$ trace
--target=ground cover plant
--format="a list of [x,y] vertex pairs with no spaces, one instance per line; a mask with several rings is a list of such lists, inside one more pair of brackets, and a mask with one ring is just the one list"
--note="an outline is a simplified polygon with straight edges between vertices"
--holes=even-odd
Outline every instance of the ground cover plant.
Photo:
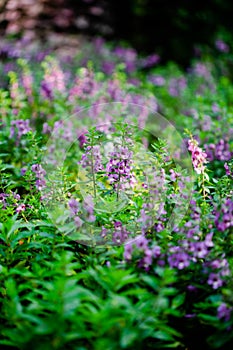
[[233,156],[232,61],[231,47],[220,38],[216,39],[216,47],[208,50],[202,48],[187,72],[172,63],[160,67],[158,54],[140,58],[136,51],[123,45],[107,45],[98,37],[72,57],[55,55],[47,50],[25,51],[22,42],[14,52],[12,43],[5,46],[0,68],[2,78],[0,93],[1,127],[0,250],[0,292],[1,314],[0,344],[3,349],[160,349],[164,348],[197,349],[203,346],[208,349],[231,349],[233,344],[232,251],[233,217]]

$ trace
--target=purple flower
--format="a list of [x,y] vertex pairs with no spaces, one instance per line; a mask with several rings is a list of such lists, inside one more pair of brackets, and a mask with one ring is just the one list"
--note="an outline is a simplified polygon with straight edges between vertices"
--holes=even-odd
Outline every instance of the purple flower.
[[79,228],[83,225],[83,221],[81,220],[79,216],[75,216],[74,219],[75,224],[77,228]]
[[21,168],[20,172],[22,176],[24,176],[27,170],[28,169],[24,167],[22,168]]
[[169,94],[174,97],[180,96],[182,92],[186,87],[187,83],[185,78],[181,77],[182,78],[172,78],[169,83]]
[[156,54],[152,54],[141,60],[140,65],[143,68],[148,68],[152,67],[157,64],[160,60],[160,56]]
[[93,214],[94,210],[94,204],[93,199],[91,195],[87,195],[84,199],[83,203],[83,207],[86,212],[86,213],[91,214]]
[[172,169],[170,169],[171,176],[170,174],[171,181],[175,182],[177,178],[178,178],[182,175],[181,174],[176,172]]
[[115,64],[113,62],[109,61],[104,61],[102,64],[102,70],[105,74],[110,75],[114,72],[115,66]]
[[79,203],[73,198],[71,199],[70,199],[68,203],[70,210],[71,211],[72,215],[76,215],[80,209]]
[[42,132],[43,134],[47,134],[51,133],[52,128],[47,124],[49,123],[45,123],[43,124],[43,128]]
[[42,190],[46,185],[46,181],[43,179],[37,179],[36,182],[36,187],[38,190]]
[[136,247],[139,249],[146,250],[148,247],[148,241],[145,236],[142,235],[140,236],[136,239]]
[[114,232],[112,236],[112,238],[113,242],[117,244],[121,244],[125,242],[129,237],[129,233],[130,234],[122,224],[120,221],[118,221],[114,223]]
[[218,39],[215,41],[215,45],[217,49],[221,52],[228,53],[229,51],[229,47],[223,40],[219,39]]
[[196,292],[197,291],[197,287],[196,287],[192,285],[188,285],[187,287],[188,291],[192,292]]
[[81,164],[83,168],[87,168],[92,172],[97,173],[97,172],[102,170],[103,169],[101,153],[100,152],[100,146],[98,145],[94,145],[96,146],[87,146],[86,149],[85,153],[82,156],[81,161],[78,162],[78,164]]
[[31,131],[31,129],[29,125],[29,120],[14,120],[11,122],[10,137],[11,138],[12,138],[16,136],[18,141],[23,135],[24,135]]
[[220,319],[224,319],[224,321],[229,321],[231,316],[232,308],[230,308],[224,303],[222,303],[217,309],[217,317]]
[[231,171],[231,170],[227,163],[226,164],[225,162],[224,167],[226,171],[226,175],[231,176],[233,176],[233,171]]
[[25,204],[19,204],[21,205],[17,206],[16,211],[18,213],[23,212],[21,211],[25,211],[26,207]]
[[165,85],[166,81],[165,81],[164,77],[160,76],[152,75],[149,79],[153,84],[157,86],[161,86]]
[[193,252],[193,256],[198,258],[202,258],[201,259],[205,257],[208,253],[208,251],[204,242],[191,242],[190,245],[190,251]]
[[79,144],[80,148],[83,148],[84,144],[86,144],[87,140],[86,134],[88,133],[86,132],[85,132],[81,134],[78,139],[79,140]]
[[5,209],[7,205],[6,200],[6,199],[9,195],[4,193],[0,193],[0,204],[4,205],[3,206],[3,209]]
[[212,232],[208,234],[207,234],[205,238],[205,242],[204,242],[206,247],[209,248],[213,247],[214,245],[213,240],[212,242],[213,232]]
[[168,258],[168,262],[170,266],[170,267],[174,267],[179,269],[180,270],[184,269],[184,268],[189,266],[190,262],[190,259],[187,253],[183,252],[177,252],[179,253],[171,254]]
[[34,173],[35,173],[38,178],[43,177],[45,174],[46,176],[46,171],[44,170],[40,164],[33,164],[31,168]]
[[212,286],[213,289],[217,289],[223,285],[223,283],[222,279],[221,279],[219,274],[215,273],[210,273],[210,275],[209,275],[207,283],[211,286]]
[[224,231],[230,228],[231,227],[233,227],[233,202],[232,200],[227,198],[222,204],[220,208],[215,208],[215,224],[218,230],[220,231]]
[[145,254],[143,258],[140,262],[140,265],[147,269],[148,269],[148,267],[152,264],[153,258],[153,254],[151,250],[150,249],[146,249]]
[[131,243],[129,243],[125,245],[124,250],[124,259],[128,261],[132,259],[133,247]]
[[160,246],[154,246],[152,249],[152,254],[154,258],[156,258],[160,257],[161,253],[161,249]]
[[[230,150],[230,146],[227,140],[221,139],[220,140],[217,144],[209,144],[205,145],[205,148],[207,156],[210,161],[217,160],[224,161],[228,161],[232,159],[233,154]],[[225,169],[227,170],[226,166]]]
[[123,190],[134,185],[135,181],[134,175],[132,173],[132,157],[133,153],[126,147],[116,147],[115,151],[110,153],[110,159],[106,166],[106,172],[109,179],[109,182],[115,186],[113,187],[117,187]]
[[36,188],[39,190],[43,189],[46,185],[46,181],[45,181],[44,177],[46,174],[46,172],[40,164],[33,164],[31,168],[34,173],[35,173],[36,177]]

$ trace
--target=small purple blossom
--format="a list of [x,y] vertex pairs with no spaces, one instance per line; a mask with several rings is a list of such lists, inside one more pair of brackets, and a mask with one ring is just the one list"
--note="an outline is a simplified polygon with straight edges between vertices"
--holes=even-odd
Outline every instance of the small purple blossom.
[[31,129],[29,125],[29,120],[24,120],[20,119],[22,120],[14,120],[11,122],[10,137],[11,138],[17,137],[15,138],[19,141],[23,135],[24,135],[31,131]]
[[112,237],[113,242],[117,244],[121,244],[125,242],[129,237],[130,234],[122,224],[120,221],[118,221],[114,223],[114,231]]
[[232,310],[233,309],[229,307],[225,304],[227,303],[222,303],[217,309],[217,317],[220,319],[224,319],[224,321],[229,321],[231,317]]
[[223,285],[223,280],[221,279],[219,274],[215,273],[210,273],[210,275],[209,275],[207,283],[214,289],[217,289]]
[[229,47],[223,40],[219,39],[218,39],[215,41],[215,45],[217,49],[221,52],[228,53],[229,51]]
[[170,266],[170,267],[174,267],[179,269],[180,270],[184,269],[184,268],[189,266],[190,262],[190,259],[188,254],[184,252],[180,251],[182,252],[179,252],[172,254],[168,257],[168,262]]
[[233,171],[226,162],[224,165],[224,166],[226,173],[227,176],[229,176],[233,177]]
[[128,261],[130,261],[132,258],[133,249],[133,245],[131,243],[127,243],[124,248],[124,259]]
[[23,167],[22,169],[21,167],[20,173],[23,177],[24,176],[27,170],[27,168]]
[[0,193],[0,204],[2,204],[4,210],[7,206],[6,199],[9,195],[4,193]]
[[230,147],[229,142],[226,141],[228,140],[222,139],[221,138],[217,144],[210,143],[205,145],[205,148],[208,160],[210,161],[217,160],[223,161],[227,161],[231,160],[232,156],[233,156],[233,152],[230,151]]
[[83,224],[83,222],[79,216],[75,216],[74,219],[75,224],[77,228],[80,228]]
[[167,81],[163,78],[165,77],[155,75],[151,75],[149,79],[153,85],[154,84],[156,86],[164,86],[166,82]]
[[215,211],[215,221],[214,221],[216,226],[219,231],[224,231],[230,228],[231,227],[233,227],[233,200],[228,198],[224,200],[225,201],[221,204],[220,208],[215,208],[214,213]]
[[22,213],[20,212],[25,211],[26,207],[26,205],[25,204],[21,204],[17,206],[16,211],[18,213]]
[[46,185],[46,181],[45,181],[44,177],[46,174],[46,172],[40,164],[33,164],[31,168],[34,173],[35,173],[36,177],[36,187],[38,190],[42,190]]
[[98,145],[94,145],[96,146],[87,146],[85,152],[82,156],[81,160],[78,163],[79,165],[80,163],[83,168],[87,168],[92,172],[96,173],[99,171],[103,170],[102,159],[100,151],[100,146]]
[[73,216],[77,214],[80,209],[80,206],[76,199],[72,198],[71,198],[68,203],[71,213]]
[[114,185],[114,187],[116,187],[122,189],[122,190],[133,186],[135,182],[135,178],[132,172],[132,157],[133,153],[126,147],[123,147],[119,146],[121,147],[116,147],[116,149],[114,152],[110,152],[110,159],[106,166],[106,172],[110,183]]

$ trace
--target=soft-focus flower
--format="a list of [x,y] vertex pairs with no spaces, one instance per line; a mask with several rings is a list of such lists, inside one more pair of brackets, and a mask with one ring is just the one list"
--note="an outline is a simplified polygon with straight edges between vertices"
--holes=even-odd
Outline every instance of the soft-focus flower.
[[130,234],[122,224],[120,221],[118,221],[114,223],[114,231],[112,237],[113,242],[117,244],[121,244],[125,242],[129,237],[129,233]]
[[233,203],[232,199],[226,198],[222,204],[221,205],[219,209],[217,207],[215,210],[215,224],[216,226],[219,231],[224,231],[230,228],[231,227],[233,227]]
[[205,164],[207,163],[207,155],[199,146],[198,148],[198,143],[196,140],[192,139],[191,138],[188,142],[188,150],[191,151],[192,155],[192,161],[194,168],[194,169],[198,175],[199,174],[204,173],[204,172],[206,168]]
[[46,174],[46,172],[40,164],[33,164],[31,168],[34,173],[35,173],[36,179],[36,187],[38,190],[42,190],[46,185],[46,182],[44,177]]
[[72,214],[72,215],[76,215],[80,209],[80,206],[78,202],[73,198],[71,198],[68,203],[70,210]]
[[222,279],[221,279],[219,274],[215,273],[210,273],[210,275],[209,275],[207,283],[211,286],[212,286],[213,289],[217,289],[223,285],[223,283]]
[[214,144],[213,143],[205,145],[205,150],[209,161],[218,160],[223,161],[227,161],[231,160],[232,156],[233,156],[233,152],[230,151],[230,147],[229,142],[223,139],[220,139],[218,143]]
[[124,248],[124,259],[128,261],[132,259],[133,247],[131,243],[127,243]]
[[229,321],[230,317],[231,317],[232,309],[233,308],[229,308],[226,304],[227,303],[222,303],[217,309],[217,317],[220,319],[224,319],[224,321]]
[[181,252],[176,253],[172,254],[168,257],[168,262],[170,266],[170,267],[174,267],[179,269],[180,270],[184,269],[185,267],[189,266],[190,262],[190,259],[187,253],[181,251]]
[[225,162],[224,167],[226,171],[226,175],[231,176],[233,177],[233,170],[231,170],[231,169],[227,163],[226,164]]
[[229,47],[223,40],[219,39],[218,39],[215,41],[215,45],[217,49],[221,52],[228,53],[229,51]]
[[26,207],[25,204],[21,204],[17,206],[16,211],[18,213],[23,212],[21,211],[25,211]]
[[119,189],[123,190],[134,185],[135,181],[134,174],[133,176],[132,169],[132,157],[133,153],[126,147],[116,147],[116,149],[114,152],[110,152],[110,159],[106,166],[106,172],[110,183],[116,187],[121,188]]
[[77,228],[79,228],[83,225],[83,221],[81,220],[79,216],[75,216],[74,219],[75,224]]
[[78,163],[79,165],[80,163],[83,168],[86,168],[92,172],[92,173],[96,173],[99,171],[103,170],[102,159],[102,158],[99,145],[96,145],[92,146],[88,146],[86,147],[85,152],[82,156],[81,160]]
[[24,135],[31,131],[31,129],[29,125],[29,120],[14,120],[11,122],[10,137],[11,138],[12,138],[16,137],[18,141],[19,140],[21,139],[22,135]]
[[2,204],[2,208],[5,209],[7,206],[6,199],[9,195],[4,193],[0,193],[0,204]]

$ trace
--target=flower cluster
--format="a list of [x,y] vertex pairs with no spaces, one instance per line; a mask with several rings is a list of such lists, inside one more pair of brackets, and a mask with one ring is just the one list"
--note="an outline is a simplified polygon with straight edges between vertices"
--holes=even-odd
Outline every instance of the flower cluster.
[[81,210],[79,202],[77,202],[77,200],[73,198],[71,198],[68,203],[69,208],[71,213],[71,215],[74,219],[75,224],[77,228],[79,228],[83,225],[83,221],[81,219],[79,215],[77,215],[80,210]]
[[29,119],[25,120],[17,119],[19,120],[15,120],[11,121],[10,136],[10,138],[16,138],[17,143],[21,138],[24,135],[31,131],[31,129],[29,125]]
[[219,209],[215,208],[214,212],[215,214],[215,224],[218,230],[222,232],[232,227],[233,227],[233,200],[229,198],[226,198]]
[[125,242],[129,237],[130,234],[122,224],[122,222],[118,221],[114,223],[114,231],[112,235],[112,241],[116,244],[121,244]]
[[42,96],[46,99],[52,99],[54,96],[54,92],[58,91],[59,92],[64,93],[66,88],[65,85],[65,76],[57,61],[49,57],[45,63],[44,62],[45,71],[43,79],[41,83],[41,92]]
[[209,161],[217,160],[224,161],[229,161],[233,156],[233,152],[230,151],[230,146],[228,142],[226,140],[222,139],[216,144],[213,144],[213,143],[205,145],[205,150]]
[[71,216],[74,220],[76,228],[80,228],[84,224],[84,220],[87,222],[91,223],[95,221],[94,210],[94,205],[92,197],[88,194],[84,199],[82,206],[80,204],[76,199],[72,198],[69,200],[68,204],[70,211]]
[[231,306],[230,308],[226,303],[221,303],[217,309],[217,317],[221,320],[225,321],[225,322],[229,321],[231,317],[232,311],[233,310]]
[[42,190],[46,185],[46,182],[44,176],[46,175],[46,171],[44,170],[40,164],[33,164],[31,168],[34,173],[35,173],[36,177],[36,187],[38,190]]
[[174,78],[170,80],[169,87],[169,94],[174,97],[180,96],[185,88],[186,88],[187,84],[186,79],[182,77],[180,78]]
[[99,91],[98,87],[99,88],[98,84],[95,80],[92,72],[86,68],[82,68],[80,74],[80,76],[76,79],[74,84],[69,93],[69,101],[74,102],[76,98],[86,99],[92,97]]
[[229,275],[230,271],[229,268],[229,264],[226,258],[225,259],[225,254],[222,254],[221,258],[212,260],[213,261],[207,261],[204,265],[204,270],[206,270],[209,275],[207,282],[213,289],[216,289],[224,285],[224,278]]
[[226,163],[225,162],[224,166],[226,173],[227,176],[229,176],[233,177],[233,171],[232,166],[230,166]]
[[9,195],[5,193],[0,193],[0,204],[2,205],[2,209],[4,209],[8,206],[7,205],[6,199]]
[[207,155],[199,146],[198,148],[198,143],[195,139],[191,138],[193,139],[188,140],[188,150],[191,151],[192,157],[192,162],[195,170],[197,174],[202,174],[204,173],[206,168],[205,164],[207,163]]
[[139,267],[144,269],[149,270],[151,265],[152,265],[153,261],[158,260],[158,264],[162,262],[157,259],[162,258],[161,249],[157,244],[152,247],[149,246],[149,241],[143,234],[135,239],[135,241],[130,242],[125,245],[124,254],[124,259],[128,262],[132,260],[134,256],[138,256],[139,254],[138,265]]
[[223,40],[219,39],[218,38],[215,42],[215,45],[216,47],[220,52],[227,53],[229,52],[229,47]]
[[106,166],[106,172],[110,183],[116,187],[122,189],[122,190],[131,187],[135,184],[135,178],[132,172],[132,165],[133,161],[132,160],[133,152],[131,151],[126,147],[120,146],[116,146],[116,147],[115,151],[111,152],[110,155],[110,159]]
[[83,168],[88,168],[92,173],[96,173],[102,170],[103,170],[102,159],[100,150],[100,146],[98,145],[90,146],[90,145],[86,147],[85,152],[82,156],[81,160],[78,163],[79,165],[80,163]]
[[94,210],[94,204],[93,199],[91,195],[87,195],[84,199],[83,203],[83,207],[85,214],[87,223],[88,222],[94,222],[96,218],[95,219]]

